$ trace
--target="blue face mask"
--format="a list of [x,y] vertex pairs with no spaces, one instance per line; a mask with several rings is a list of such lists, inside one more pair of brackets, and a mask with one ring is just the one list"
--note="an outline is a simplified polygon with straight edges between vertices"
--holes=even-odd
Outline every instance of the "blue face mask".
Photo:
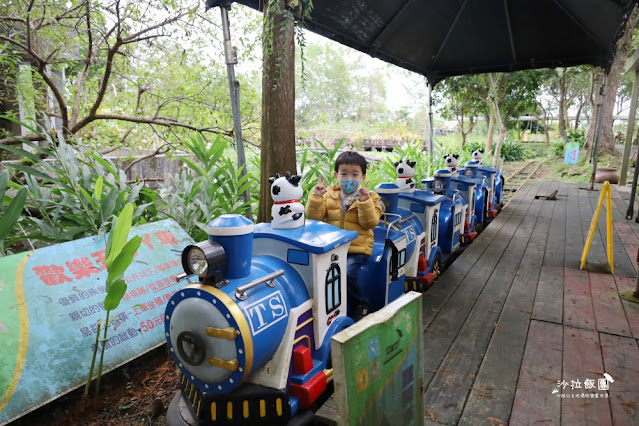
[[358,188],[359,184],[359,181],[355,179],[352,179],[348,180],[342,180],[341,179],[340,184],[342,191],[343,191],[348,194],[355,192]]

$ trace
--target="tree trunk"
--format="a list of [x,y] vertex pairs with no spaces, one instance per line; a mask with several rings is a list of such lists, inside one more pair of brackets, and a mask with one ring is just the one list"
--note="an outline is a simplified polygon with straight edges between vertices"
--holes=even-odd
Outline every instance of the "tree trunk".
[[566,131],[566,85],[565,68],[559,71],[561,74],[559,81],[559,120],[558,127],[559,133],[561,137],[565,144],[569,142],[568,137]]
[[550,145],[550,141],[549,130],[550,124],[548,121],[548,116],[546,112],[544,112],[544,118],[543,122],[545,137],[545,146],[549,146]]
[[[506,125],[503,119],[498,105],[494,105],[496,120],[499,127],[499,136],[497,144],[495,146],[495,152],[493,158],[493,165],[497,167],[499,160],[500,156],[502,147],[507,133]],[[496,101],[493,102],[496,104]]]
[[489,118],[488,125],[487,136],[484,155],[489,157],[492,148],[494,131],[495,125],[495,117],[492,106],[489,104]]
[[577,130],[579,126],[581,112],[583,108],[583,102],[581,96],[580,97],[579,106],[577,111],[576,114],[574,125],[574,130]]
[[[503,80],[503,74],[499,74],[489,73],[487,77],[490,89],[487,99],[491,110],[491,115],[493,123],[493,131],[489,134],[491,146],[492,144],[492,134],[494,131],[494,126],[496,123],[499,127],[499,138],[493,157],[493,165],[496,166],[499,158],[502,145],[506,135],[506,125],[502,117],[498,98]],[[490,149],[487,142],[487,147],[485,156],[490,154]]]
[[[262,100],[260,196],[258,218],[258,222],[270,222],[272,202],[268,178],[278,173],[283,174],[287,172],[296,173],[295,143],[295,115],[294,22],[292,18],[287,19],[282,12],[285,8],[285,0],[279,0],[279,12],[273,15],[265,6],[264,16]],[[268,37],[272,38],[272,44],[267,41]]]
[[[617,41],[617,51],[608,76],[605,91],[605,97],[603,107],[602,133],[599,148],[601,153],[616,154],[613,130],[613,118],[616,95],[622,72],[630,50],[632,42],[633,31],[637,23],[639,15],[639,9],[635,7],[629,17],[624,26],[624,31],[623,36]],[[598,68],[595,72],[594,82],[597,89],[593,94],[594,102],[592,110],[596,114],[596,102],[599,102],[599,96],[603,79],[603,70]],[[593,119],[590,121],[587,133],[587,142],[591,148],[595,136],[596,122],[597,115],[593,114]]]
[[462,151],[466,141],[466,134],[464,131],[464,110],[463,105],[460,109],[460,113],[457,117],[457,119],[462,139],[461,146],[461,150],[462,148]]

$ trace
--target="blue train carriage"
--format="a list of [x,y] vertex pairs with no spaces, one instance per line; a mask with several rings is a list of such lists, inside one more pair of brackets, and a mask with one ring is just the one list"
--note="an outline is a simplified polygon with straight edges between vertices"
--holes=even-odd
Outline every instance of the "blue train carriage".
[[426,191],[409,188],[400,188],[396,185],[391,183],[385,183],[376,187],[376,191],[387,204],[383,224],[387,229],[401,231],[406,237],[407,256],[405,262],[405,272],[404,291],[414,290],[423,291],[430,287],[441,271],[443,253],[440,245],[440,219],[442,215],[441,203],[446,201],[445,197]]
[[169,349],[180,371],[181,392],[197,424],[285,424],[298,413],[309,407],[325,390],[333,376],[328,368],[330,353],[330,337],[354,322],[346,314],[346,258],[350,242],[358,236],[356,232],[342,230],[322,222],[307,220],[305,226],[288,229],[273,229],[271,224],[255,224],[240,215],[221,215],[208,225],[209,240],[187,247],[183,253],[182,260],[189,285],[175,292],[167,306],[165,328]]
[[[370,311],[377,311],[398,298],[405,293],[405,277],[412,269],[412,265],[417,263],[417,255],[418,245],[415,238],[423,233],[423,229],[414,229],[414,223],[401,220],[403,216],[397,210],[396,200],[393,207],[386,203],[380,223],[373,229],[374,233],[373,251],[358,273],[358,280],[369,300]],[[392,184],[381,184],[375,189],[381,197],[385,198],[386,185],[396,186]]]
[[502,174],[500,169],[486,166],[480,163],[479,172],[485,176],[489,177],[493,185],[493,193],[494,197],[493,206],[497,213],[500,212],[503,206],[503,191],[505,180],[504,176]]
[[473,241],[476,236],[481,224],[485,218],[485,207],[486,191],[482,190],[483,181],[464,177],[445,169],[442,169],[435,172],[434,176],[421,181],[424,187],[431,190],[436,193],[447,195],[450,199],[455,190],[460,193],[465,209],[462,238],[462,243],[469,243]]
[[486,206],[486,213],[488,218],[495,218],[503,203],[503,189],[504,179],[499,170],[495,168],[484,166],[480,163],[475,161],[468,161],[465,165],[465,167],[460,169],[460,174],[467,177],[478,179],[482,178],[486,179],[488,192],[488,202]]

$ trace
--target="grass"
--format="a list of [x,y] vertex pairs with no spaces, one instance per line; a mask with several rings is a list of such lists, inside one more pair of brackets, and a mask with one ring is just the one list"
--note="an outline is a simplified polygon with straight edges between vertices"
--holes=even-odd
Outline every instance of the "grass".
[[[590,182],[592,170],[592,165],[584,152],[580,152],[580,158],[578,164],[574,165],[568,165],[564,163],[562,158],[552,156],[538,159],[544,163],[545,174],[555,179],[568,182]],[[598,162],[598,166],[601,167],[619,163],[619,159],[610,155],[604,154],[599,156]]]

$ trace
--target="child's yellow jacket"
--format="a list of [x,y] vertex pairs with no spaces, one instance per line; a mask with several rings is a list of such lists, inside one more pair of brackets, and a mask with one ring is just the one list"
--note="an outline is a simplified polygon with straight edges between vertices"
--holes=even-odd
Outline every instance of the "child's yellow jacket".
[[380,197],[376,192],[370,191],[370,198],[363,202],[356,200],[344,214],[342,208],[339,185],[331,185],[322,197],[317,197],[314,193],[310,194],[305,210],[306,217],[315,220],[326,220],[330,224],[343,229],[357,231],[359,235],[350,245],[349,253],[353,254],[362,253],[370,256],[372,252],[374,237],[373,229],[379,222],[382,212],[380,204]]

